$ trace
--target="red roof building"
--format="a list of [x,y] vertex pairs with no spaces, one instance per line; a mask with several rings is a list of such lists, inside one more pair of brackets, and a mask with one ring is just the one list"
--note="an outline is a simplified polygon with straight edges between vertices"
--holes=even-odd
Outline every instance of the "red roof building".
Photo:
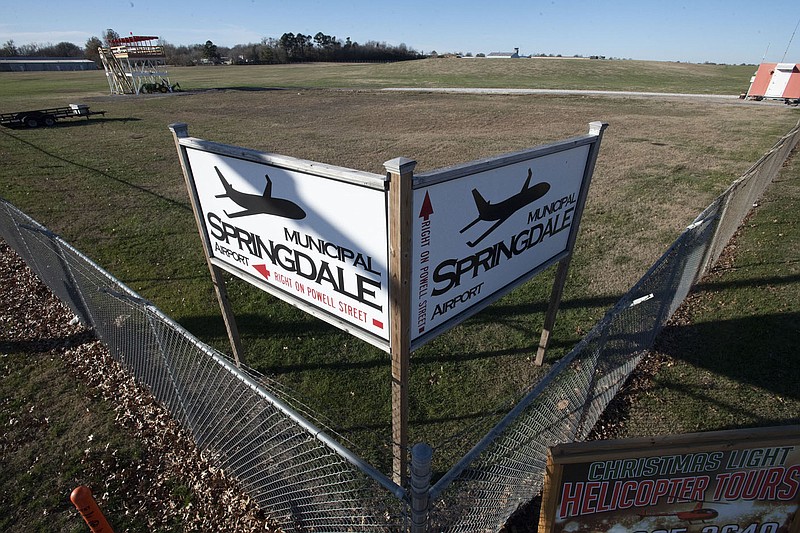
[[748,98],[772,98],[792,100],[800,98],[800,64],[792,63],[761,63],[755,75],[751,80],[751,84],[747,94]]

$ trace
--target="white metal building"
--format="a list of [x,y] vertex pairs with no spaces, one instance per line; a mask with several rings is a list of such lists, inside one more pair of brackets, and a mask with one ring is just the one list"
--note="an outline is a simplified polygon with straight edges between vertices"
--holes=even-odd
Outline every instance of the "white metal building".
[[37,57],[5,57],[0,59],[0,72],[18,72],[41,71],[74,71],[95,70],[98,68],[94,61],[80,58],[59,58]]
[[515,48],[513,52],[494,52],[487,54],[486,58],[504,58],[508,59],[515,58],[519,58],[519,48]]
[[751,80],[751,84],[747,94],[748,98],[769,98],[793,100],[800,99],[800,63],[762,63]]

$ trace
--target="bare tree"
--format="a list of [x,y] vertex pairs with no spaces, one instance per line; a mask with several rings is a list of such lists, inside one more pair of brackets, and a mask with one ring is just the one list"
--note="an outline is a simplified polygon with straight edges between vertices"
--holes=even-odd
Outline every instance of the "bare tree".
[[93,36],[87,40],[84,49],[84,57],[93,61],[98,65],[98,67],[102,66],[99,50],[103,43],[97,36]]
[[8,40],[3,46],[0,50],[0,57],[13,57],[19,55],[19,51],[16,46],[13,40]]

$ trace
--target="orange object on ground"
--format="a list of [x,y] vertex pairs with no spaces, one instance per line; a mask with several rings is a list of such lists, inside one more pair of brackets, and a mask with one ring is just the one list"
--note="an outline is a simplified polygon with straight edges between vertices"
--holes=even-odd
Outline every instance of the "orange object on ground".
[[71,492],[70,499],[77,509],[89,527],[92,533],[113,533],[113,530],[99,508],[89,488],[85,486],[78,486]]

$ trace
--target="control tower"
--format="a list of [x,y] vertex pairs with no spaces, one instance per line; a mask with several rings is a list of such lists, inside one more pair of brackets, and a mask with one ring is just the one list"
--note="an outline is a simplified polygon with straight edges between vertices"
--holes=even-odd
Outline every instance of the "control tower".
[[105,70],[110,89],[112,94],[135,94],[155,92],[171,92],[175,86],[170,85],[166,67],[166,59],[163,47],[158,45],[158,37],[152,36],[132,36],[110,40],[108,48],[100,47],[99,51]]

